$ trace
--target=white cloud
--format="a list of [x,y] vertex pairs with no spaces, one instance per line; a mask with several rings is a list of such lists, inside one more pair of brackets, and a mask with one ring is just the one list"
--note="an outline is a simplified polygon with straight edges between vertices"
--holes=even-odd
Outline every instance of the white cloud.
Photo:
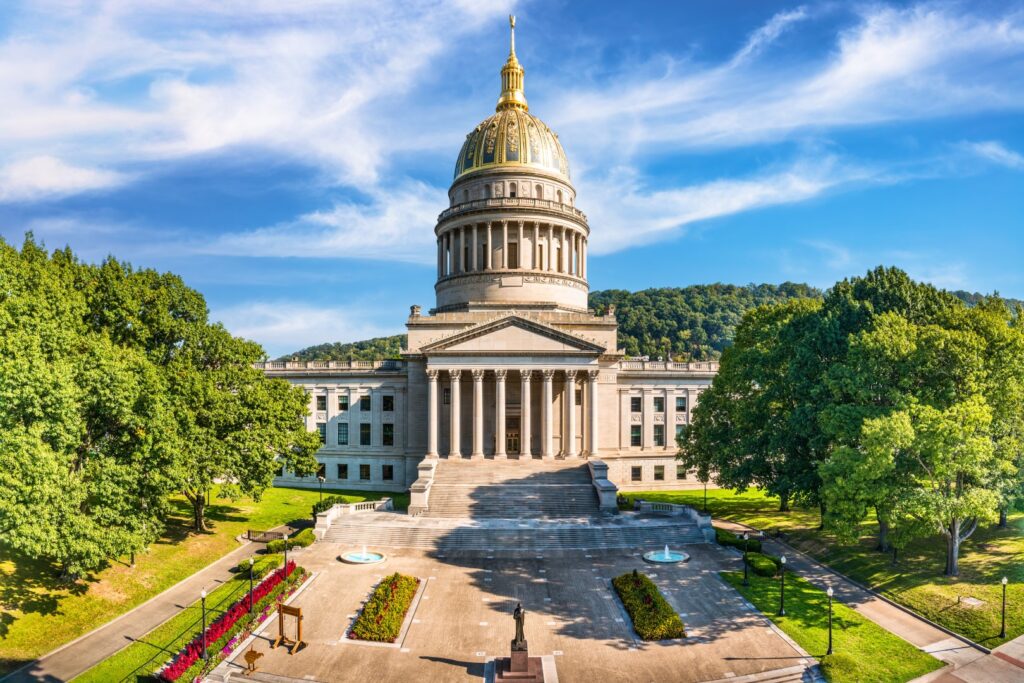
[[775,15],[766,23],[751,34],[746,43],[733,57],[730,64],[736,66],[754,56],[766,47],[777,40],[786,30],[794,24],[808,17],[807,9],[802,6],[794,10],[781,12]]
[[372,312],[352,307],[321,307],[299,304],[292,299],[283,301],[247,302],[211,312],[211,320],[219,320],[232,334],[260,342],[272,358],[316,344],[340,341],[346,342],[399,333],[398,330],[384,328],[370,322],[373,316]]
[[1016,170],[1024,170],[1024,156],[1008,148],[998,141],[983,141],[979,142],[962,142],[962,147],[971,153],[987,161]]
[[113,187],[122,184],[127,179],[124,174],[96,168],[90,168],[71,165],[53,156],[36,156],[8,163],[0,168],[0,202],[30,201]]

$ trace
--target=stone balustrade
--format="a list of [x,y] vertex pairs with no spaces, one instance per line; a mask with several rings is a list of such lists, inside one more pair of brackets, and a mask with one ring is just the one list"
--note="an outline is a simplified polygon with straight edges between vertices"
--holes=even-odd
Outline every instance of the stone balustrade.
[[254,364],[255,368],[267,371],[312,370],[353,370],[396,371],[405,370],[405,361],[388,359],[390,360],[354,360],[322,361],[270,361]]
[[432,485],[438,461],[436,457],[428,457],[418,464],[418,478],[410,487],[410,503],[408,511],[409,516],[418,516],[428,511],[430,489]]
[[340,516],[372,511],[394,511],[393,501],[389,496],[379,500],[345,504],[336,504],[329,509],[316,515],[316,521],[314,532],[318,540],[322,540],[330,527]]
[[715,536],[711,521],[711,516],[700,512],[691,506],[652,501],[638,500],[636,508],[637,512],[652,514],[662,514],[673,516],[688,517],[700,530],[707,542],[714,542]]
[[457,204],[443,211],[438,218],[439,222],[450,217],[467,212],[479,210],[513,208],[527,208],[547,210],[555,213],[574,217],[586,221],[586,214],[572,205],[549,200],[530,198],[492,198],[474,200]]
[[662,371],[705,372],[717,373],[719,369],[719,361],[699,361],[683,362],[639,360],[622,360],[619,366],[621,370]]
[[618,509],[617,500],[618,488],[607,478],[608,466],[603,460],[590,459],[588,465],[594,486],[598,496],[600,511],[607,513],[617,513]]

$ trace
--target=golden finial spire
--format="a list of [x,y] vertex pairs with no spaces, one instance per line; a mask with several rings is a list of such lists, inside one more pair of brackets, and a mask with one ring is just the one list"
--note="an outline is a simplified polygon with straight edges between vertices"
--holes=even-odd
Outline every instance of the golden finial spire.
[[509,56],[501,71],[502,83],[502,91],[496,108],[499,112],[504,109],[517,108],[528,111],[528,107],[524,91],[524,71],[515,54],[515,15],[509,15],[510,31],[510,51]]

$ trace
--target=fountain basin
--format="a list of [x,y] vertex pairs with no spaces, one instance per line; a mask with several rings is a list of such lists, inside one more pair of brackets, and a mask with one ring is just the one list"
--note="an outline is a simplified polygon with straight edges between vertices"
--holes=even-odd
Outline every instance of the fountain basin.
[[383,553],[364,551],[349,551],[339,556],[339,560],[345,563],[352,564],[376,564],[384,561],[386,557]]
[[674,551],[657,550],[644,553],[643,558],[645,562],[656,564],[675,564],[689,561],[690,557],[687,553],[679,551]]

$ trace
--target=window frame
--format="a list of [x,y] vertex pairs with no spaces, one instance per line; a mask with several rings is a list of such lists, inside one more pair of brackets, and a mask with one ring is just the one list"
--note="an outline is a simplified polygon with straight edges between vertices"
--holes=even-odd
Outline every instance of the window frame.
[[655,447],[666,447],[665,430],[665,425],[661,424],[655,424],[653,427],[653,439]]
[[630,396],[630,412],[635,414],[636,413],[643,413],[643,396]]
[[337,463],[337,480],[349,480],[349,474],[348,463]]
[[317,412],[326,412],[327,408],[327,394],[317,394],[315,398],[316,399],[315,403]]
[[320,437],[321,445],[326,445],[326,436],[327,422],[316,422],[316,429]]
[[345,411],[349,410],[349,397],[347,393],[338,395],[338,408],[339,412]]
[[386,394],[382,396],[382,412],[395,412],[395,396],[392,394]]
[[367,463],[360,463],[359,466],[359,481],[372,481],[371,465]]
[[394,446],[394,423],[387,422],[382,424],[381,435],[382,440],[381,442],[383,446]]
[[360,422],[359,446],[372,446],[372,424],[369,422]]
[[666,407],[665,398],[662,396],[653,396],[653,411],[656,413],[666,413]]
[[367,412],[367,413],[372,411],[372,398],[370,394],[364,394],[359,397],[360,412]]
[[630,429],[630,447],[642,447],[642,425],[633,424]]
[[382,481],[394,481],[394,465],[390,464],[382,464],[381,473]]
[[642,466],[631,466],[631,473],[630,482],[643,482],[643,470]]
[[[349,446],[349,423],[344,421],[339,421],[337,424],[337,442],[339,446]],[[344,429],[344,435],[341,433]]]
[[665,481],[665,465],[654,465],[653,480],[656,481]]

